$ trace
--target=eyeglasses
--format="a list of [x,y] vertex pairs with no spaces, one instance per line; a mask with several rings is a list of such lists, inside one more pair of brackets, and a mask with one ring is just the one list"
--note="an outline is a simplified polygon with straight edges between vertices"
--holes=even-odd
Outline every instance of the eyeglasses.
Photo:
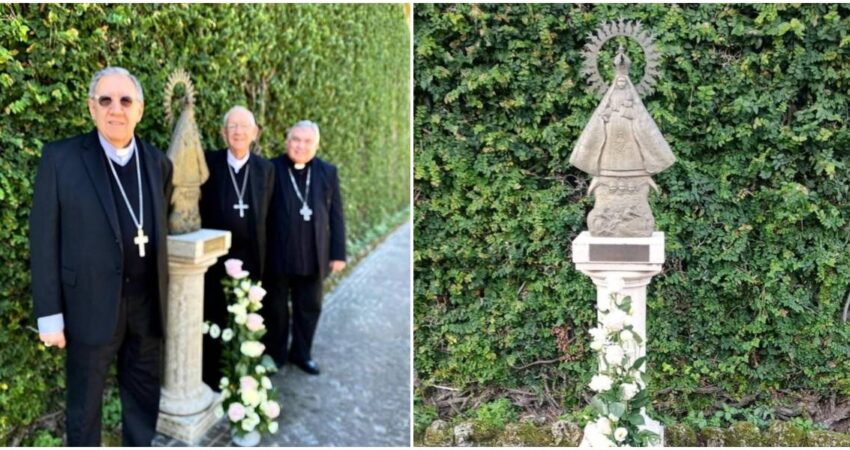
[[246,124],[228,124],[225,128],[230,131],[234,131],[238,129],[248,130],[252,128],[253,126],[254,125]]
[[[112,104],[113,98],[109,96],[99,96],[97,97],[93,97],[101,107],[107,108]],[[133,98],[129,96],[123,96],[118,99],[120,105],[124,108],[128,108],[132,106],[134,102]]]

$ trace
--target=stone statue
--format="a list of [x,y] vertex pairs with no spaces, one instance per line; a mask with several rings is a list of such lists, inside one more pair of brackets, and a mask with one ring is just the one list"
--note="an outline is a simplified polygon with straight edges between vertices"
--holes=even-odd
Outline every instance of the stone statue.
[[640,24],[621,23],[606,24],[588,47],[585,56],[591,58],[591,62],[586,62],[585,74],[591,74],[590,83],[601,83],[601,78],[596,71],[596,56],[603,43],[617,35],[634,37],[644,48],[647,59],[646,75],[637,89],[629,78],[630,61],[622,45],[614,59],[615,73],[613,81],[582,132],[570,157],[570,164],[593,176],[588,193],[595,196],[595,206],[588,216],[588,227],[592,236],[615,237],[650,237],[654,231],[655,223],[648,201],[649,188],[659,191],[651,176],[664,170],[675,162],[675,157],[653,119],[643,104],[639,94],[641,90],[648,91],[657,74],[655,70],[658,55],[648,35],[641,33]]
[[173,118],[171,114],[173,90],[177,84],[183,83],[186,91],[181,103],[182,111],[172,134],[171,142],[167,155],[174,164],[173,179],[174,190],[171,199],[172,211],[168,219],[169,234],[182,234],[197,231],[202,227],[199,210],[200,186],[208,179],[209,175],[194,114],[194,89],[187,73],[180,68],[170,75],[166,88],[165,109],[168,123],[173,124]]

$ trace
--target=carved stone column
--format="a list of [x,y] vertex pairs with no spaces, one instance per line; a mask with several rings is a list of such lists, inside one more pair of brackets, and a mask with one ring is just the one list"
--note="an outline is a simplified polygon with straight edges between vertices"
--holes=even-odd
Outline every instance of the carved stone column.
[[[646,328],[646,288],[654,276],[661,272],[664,259],[664,232],[654,232],[651,237],[641,238],[606,237],[592,237],[590,232],[584,231],[572,242],[572,256],[577,269],[592,279],[597,289],[597,307],[598,315],[601,306],[605,304],[609,294],[606,278],[612,275],[622,278],[624,282],[622,295],[631,297],[631,313],[634,328],[643,338],[643,342],[639,344],[638,356],[646,356],[646,343],[649,339]],[[642,414],[646,423],[642,428],[655,432],[660,436],[659,446],[663,446],[664,438],[664,430],[659,422],[648,417],[644,409]]]
[[220,257],[226,254],[231,244],[231,235],[229,231],[203,229],[190,233],[168,236],[169,276],[167,327],[165,338],[165,364],[157,432],[194,445],[217,420],[213,412],[221,400],[202,380],[202,334],[204,286],[204,274]]

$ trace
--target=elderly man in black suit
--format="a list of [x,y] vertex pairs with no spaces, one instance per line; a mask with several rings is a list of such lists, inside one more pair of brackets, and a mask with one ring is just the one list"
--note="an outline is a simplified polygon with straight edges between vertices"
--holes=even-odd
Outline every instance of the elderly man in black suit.
[[[204,306],[204,319],[210,321],[223,328],[227,323],[227,305],[221,282],[226,275],[224,261],[233,258],[243,261],[243,269],[249,271],[252,279],[261,280],[265,265],[266,243],[266,224],[274,181],[274,169],[269,161],[250,151],[251,143],[257,139],[259,130],[253,114],[245,107],[235,106],[225,114],[222,131],[227,148],[205,153],[210,176],[202,187],[200,209],[203,228],[230,230],[232,237],[231,247],[227,256],[221,257],[205,275]],[[205,334],[203,352],[203,381],[215,390],[220,390],[222,343]],[[265,313],[265,306],[259,313]]]
[[[311,355],[312,342],[321,310],[322,282],[330,273],[342,270],[346,264],[345,232],[341,194],[336,167],[315,156],[319,145],[319,127],[313,122],[304,120],[297,123],[288,131],[286,142],[286,155],[272,159],[276,174],[269,229],[269,267],[265,278],[269,296],[266,307],[270,308],[268,332],[264,340],[269,353],[280,366],[288,360],[309,374],[318,375],[320,371]],[[291,328],[288,303],[292,302]],[[287,345],[291,329],[292,343]]]
[[155,433],[160,397],[160,361],[165,322],[167,291],[166,216],[171,187],[172,164],[158,149],[133,134],[143,114],[143,91],[140,82],[125,69],[110,66],[96,73],[90,83],[88,107],[97,129],[85,134],[44,145],[37,173],[30,222],[30,240],[33,302],[41,339],[47,347],[67,347],[66,364],[67,388],[66,421],[67,443],[71,446],[100,446],[101,436],[101,405],[109,363],[118,357],[118,380],[122,405],[122,433],[124,446],[150,446]]

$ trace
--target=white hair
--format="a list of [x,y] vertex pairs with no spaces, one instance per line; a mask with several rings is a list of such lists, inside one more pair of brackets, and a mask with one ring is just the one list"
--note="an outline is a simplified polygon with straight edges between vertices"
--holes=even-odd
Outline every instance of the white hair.
[[90,98],[95,98],[95,90],[97,85],[101,78],[111,75],[122,75],[131,79],[136,89],[139,101],[144,103],[144,95],[142,86],[138,79],[127,70],[123,68],[115,66],[110,66],[97,71],[94,75],[89,86],[89,92],[88,94]]
[[290,138],[292,131],[298,128],[306,128],[311,129],[314,133],[316,137],[316,143],[318,144],[320,140],[320,135],[319,126],[315,122],[308,120],[302,120],[295,123],[292,127],[287,130],[286,139],[287,143]]
[[230,115],[235,112],[239,111],[243,111],[247,113],[251,119],[252,125],[257,126],[255,118],[253,114],[250,110],[243,106],[238,105],[230,108],[225,114],[223,119],[222,128],[226,128]]

